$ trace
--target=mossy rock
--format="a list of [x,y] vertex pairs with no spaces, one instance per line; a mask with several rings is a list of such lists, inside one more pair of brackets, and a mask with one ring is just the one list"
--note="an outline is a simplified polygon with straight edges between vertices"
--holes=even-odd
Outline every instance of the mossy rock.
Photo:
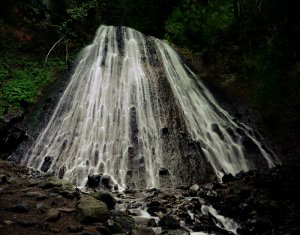
[[135,222],[133,218],[123,212],[114,210],[110,212],[110,220],[108,220],[107,224],[110,229],[112,233],[127,233],[132,231],[135,227]]
[[102,222],[106,221],[108,218],[108,209],[105,203],[94,198],[94,197],[87,195],[82,195],[77,206],[78,210],[77,216],[80,221],[81,222],[85,223]]
[[99,192],[92,193],[91,196],[105,203],[109,209],[113,209],[114,208],[116,203],[116,199],[108,192],[104,191],[97,191]]

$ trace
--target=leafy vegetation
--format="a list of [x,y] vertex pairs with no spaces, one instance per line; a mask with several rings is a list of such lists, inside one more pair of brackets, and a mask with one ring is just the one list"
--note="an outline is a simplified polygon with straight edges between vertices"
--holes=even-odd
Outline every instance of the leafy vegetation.
[[199,50],[205,46],[214,43],[219,38],[220,34],[228,29],[234,22],[234,17],[232,5],[232,0],[212,1],[207,6],[204,2],[200,3],[194,0],[183,0],[179,6],[175,8],[165,23],[167,32],[166,37],[171,41],[184,46],[189,46],[193,49]]
[[[65,63],[59,59],[54,59],[50,60],[47,67],[42,67],[42,63],[34,60],[31,57],[30,59],[26,58],[22,59],[17,62],[10,58],[9,62],[4,62],[0,70],[1,86],[0,91],[0,116],[4,115],[9,109],[25,109],[29,107],[34,103],[37,98],[41,95],[43,91],[57,76],[56,74],[60,71],[62,71],[65,66]],[[11,67],[15,68],[9,72],[6,68],[13,68]]]

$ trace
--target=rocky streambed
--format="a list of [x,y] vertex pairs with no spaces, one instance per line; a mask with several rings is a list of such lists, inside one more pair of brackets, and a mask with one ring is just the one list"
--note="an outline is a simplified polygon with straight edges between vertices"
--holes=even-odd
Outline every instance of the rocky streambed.
[[132,234],[144,235],[151,234],[218,234],[300,234],[299,224],[299,182],[300,166],[296,165],[278,167],[263,173],[255,171],[241,173],[236,176],[227,175],[223,177],[223,185],[216,181],[202,185],[196,184],[186,188],[171,189],[151,189],[139,191],[110,192],[106,189],[97,186],[80,191],[72,186],[69,182],[4,161],[0,161],[0,234]]

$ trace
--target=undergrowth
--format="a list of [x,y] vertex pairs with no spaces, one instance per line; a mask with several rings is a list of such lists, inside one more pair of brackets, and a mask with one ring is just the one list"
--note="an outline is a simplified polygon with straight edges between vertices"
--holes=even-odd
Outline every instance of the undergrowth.
[[56,58],[50,59],[45,67],[43,65],[43,61],[36,58],[24,58],[6,57],[4,58],[0,58],[1,65],[0,70],[0,117],[6,114],[9,110],[25,110],[33,104],[42,93],[45,88],[52,82],[54,81],[60,72],[62,72],[65,67],[65,63],[62,59]]

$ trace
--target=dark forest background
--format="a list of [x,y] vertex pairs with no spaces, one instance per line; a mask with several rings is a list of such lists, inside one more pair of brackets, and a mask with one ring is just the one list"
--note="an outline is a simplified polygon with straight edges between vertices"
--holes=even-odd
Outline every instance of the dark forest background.
[[221,91],[229,98],[249,107],[262,129],[278,145],[282,146],[282,153],[290,159],[295,158],[299,155],[300,131],[300,62],[299,58],[300,48],[300,23],[299,19],[300,3],[296,0],[149,0],[0,0],[0,115],[3,119],[12,112],[18,111],[27,112],[42,95],[44,91],[66,71],[82,47],[90,43],[97,29],[100,24],[129,26],[142,32],[168,41],[174,45],[185,60],[198,73],[199,77]]

